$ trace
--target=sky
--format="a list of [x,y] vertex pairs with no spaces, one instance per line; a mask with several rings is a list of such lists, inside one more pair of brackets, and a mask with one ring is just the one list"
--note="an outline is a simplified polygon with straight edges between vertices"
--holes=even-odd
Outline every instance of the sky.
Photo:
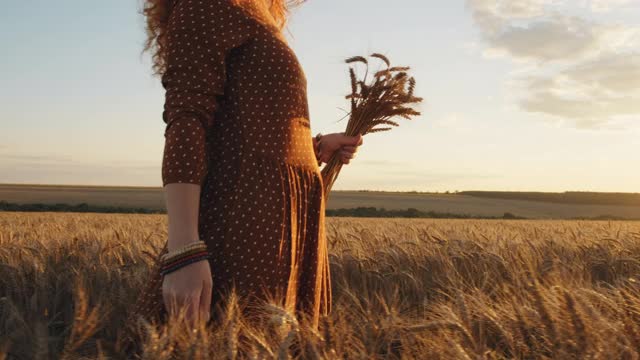
[[[347,57],[378,52],[387,55],[395,66],[409,66],[417,81],[416,94],[426,99],[418,108],[422,115],[411,120],[399,119],[400,126],[390,131],[366,135],[355,159],[343,168],[333,190],[448,191],[479,190],[640,192],[640,0],[311,0],[291,13],[287,36],[307,76],[312,133],[342,132],[346,125],[345,112],[349,87]],[[0,183],[148,186],[161,186],[161,162],[164,143],[162,113],[164,93],[158,78],[152,75],[149,53],[142,53],[145,36],[141,1],[24,0],[4,2],[0,22]]]

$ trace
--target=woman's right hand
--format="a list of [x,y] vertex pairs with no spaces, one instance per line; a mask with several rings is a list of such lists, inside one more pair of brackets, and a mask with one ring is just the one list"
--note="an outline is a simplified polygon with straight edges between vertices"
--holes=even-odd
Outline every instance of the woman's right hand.
[[168,274],[164,275],[162,287],[163,298],[165,307],[170,316],[177,315],[182,307],[186,305],[186,319],[190,326],[194,326],[200,320],[208,321],[210,316],[212,289],[212,276],[209,262],[205,259],[185,266]]

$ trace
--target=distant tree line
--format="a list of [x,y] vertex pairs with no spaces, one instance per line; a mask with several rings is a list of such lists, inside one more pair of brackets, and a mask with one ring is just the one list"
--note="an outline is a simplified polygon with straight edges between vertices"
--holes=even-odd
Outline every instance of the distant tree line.
[[131,207],[108,206],[94,205],[90,205],[86,203],[82,203],[73,205],[61,203],[51,204],[34,203],[26,204],[20,204],[10,203],[6,201],[0,201],[0,211],[13,211],[36,212],[85,212],[108,213],[142,213],[146,214],[161,213],[166,213],[166,210],[160,209],[137,208]]
[[465,214],[459,214],[446,212],[424,211],[413,208],[409,208],[405,210],[401,209],[392,209],[388,210],[384,208],[368,207],[359,207],[355,208],[327,209],[326,216],[347,217],[384,217],[407,218],[431,218],[454,219],[526,219],[523,217],[507,212],[500,216],[477,215]]
[[[497,217],[487,216],[476,216],[468,214],[442,213],[431,211],[422,211],[414,208],[410,208],[403,210],[388,210],[384,208],[366,207],[358,207],[356,208],[326,209],[325,216],[346,217],[391,217],[414,218],[428,218],[481,219],[524,219],[524,217],[520,217],[510,213],[506,213],[502,216]],[[6,201],[0,201],[0,211],[11,211],[42,212],[46,211],[55,212],[84,212],[107,213],[142,213],[147,214],[162,213],[166,213],[166,209],[155,209],[124,207],[106,206],[90,205],[86,203],[71,205],[62,203],[50,204],[35,203],[27,204],[20,204],[10,203]]]
[[568,204],[595,205],[612,205],[635,206],[640,206],[640,193],[610,193],[588,192],[578,192],[574,191],[559,193],[531,192],[502,192],[480,191],[462,191],[457,194],[479,197],[513,200],[539,201],[546,202]]
[[561,192],[545,192],[493,191],[460,191],[456,190],[450,191],[400,191],[378,190],[351,190],[364,193],[375,193],[379,192],[405,194],[440,195],[464,195],[478,197],[512,200],[518,200],[535,201],[568,204],[595,205],[607,205],[640,206],[640,193],[604,192],[573,191]]
[[[424,218],[447,219],[528,219],[525,217],[519,216],[509,212],[505,212],[502,216],[476,215],[451,213],[447,212],[423,211],[415,208],[401,209],[390,209],[371,207],[358,207],[354,208],[325,209],[326,216],[335,217],[370,217],[393,218]],[[166,213],[166,209],[158,209],[112,206],[91,205],[84,203],[73,205],[61,203],[51,204],[34,203],[26,204],[18,204],[0,200],[0,211],[48,212],[71,212],[94,213],[129,213],[152,214],[162,214]],[[617,216],[607,215],[602,215],[593,217],[573,217],[572,220],[637,220]]]

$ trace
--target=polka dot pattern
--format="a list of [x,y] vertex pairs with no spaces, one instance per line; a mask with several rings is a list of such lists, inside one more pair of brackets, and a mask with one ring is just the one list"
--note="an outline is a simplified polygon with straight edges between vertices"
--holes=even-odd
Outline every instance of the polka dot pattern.
[[[162,173],[163,185],[171,183],[201,184],[199,232],[213,254],[210,260],[214,284],[212,306],[220,303],[232,287],[250,301],[279,298],[284,307],[309,315],[317,327],[320,314],[329,314],[331,307],[331,292],[324,222],[325,207],[321,174],[315,154],[310,126],[306,78],[295,54],[284,40],[228,0],[179,0],[170,15],[168,39],[169,54],[167,71],[161,81],[167,93],[163,115],[166,126]],[[166,315],[161,294],[162,279],[157,273],[158,261],[132,315],[157,319]],[[159,255],[166,253],[166,245]]]

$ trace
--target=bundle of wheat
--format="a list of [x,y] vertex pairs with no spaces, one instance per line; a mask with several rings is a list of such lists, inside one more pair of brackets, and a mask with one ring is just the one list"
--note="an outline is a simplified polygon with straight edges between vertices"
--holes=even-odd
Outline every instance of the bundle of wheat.
[[[410,120],[412,116],[421,115],[410,105],[422,102],[422,98],[414,96],[414,91],[416,82],[414,77],[409,77],[407,72],[411,67],[392,67],[388,58],[381,54],[376,53],[369,55],[380,60],[387,66],[383,70],[377,71],[368,83],[367,78],[369,71],[369,62],[365,57],[359,56],[350,57],[344,61],[349,64],[362,63],[366,68],[365,74],[362,80],[358,80],[354,67],[350,67],[351,93],[345,97],[351,101],[351,110],[347,115],[349,119],[344,135],[354,136],[390,130],[394,126],[399,126],[397,122],[391,120],[396,117],[401,117]],[[327,198],[343,164],[337,151],[330,159],[322,170],[325,198]]]

